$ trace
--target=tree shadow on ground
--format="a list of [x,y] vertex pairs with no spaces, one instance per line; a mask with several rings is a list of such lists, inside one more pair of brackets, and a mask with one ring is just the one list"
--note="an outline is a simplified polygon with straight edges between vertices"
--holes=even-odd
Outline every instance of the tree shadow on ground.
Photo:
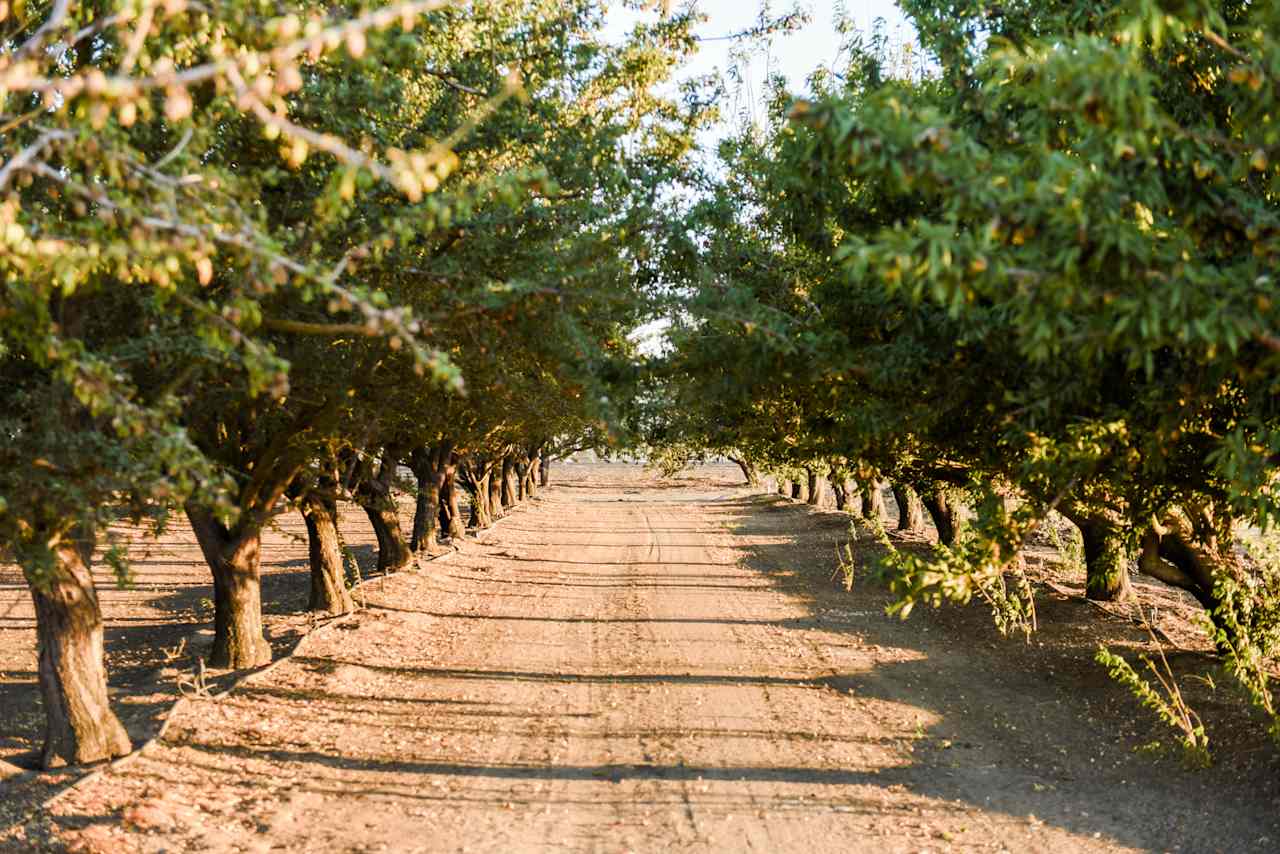
[[[1101,833],[1123,844],[1159,850],[1272,850],[1280,838],[1278,752],[1258,734],[1235,738],[1208,771],[1188,771],[1175,756],[1153,757],[1139,749],[1155,740],[1171,745],[1173,734],[1093,661],[1100,643],[1120,651],[1142,648],[1150,639],[1136,626],[1103,613],[1086,602],[1043,587],[1036,592],[1040,630],[1029,639],[1000,637],[982,605],[917,610],[907,622],[883,614],[891,596],[868,575],[884,548],[865,534],[854,545],[855,560],[864,571],[847,593],[837,582],[836,545],[846,541],[850,515],[820,511],[770,495],[719,502],[735,532],[758,540],[747,549],[746,565],[775,581],[827,631],[853,635],[863,644],[914,650],[913,660],[881,663],[869,672],[835,676],[825,681],[836,691],[913,706],[939,722],[925,730],[910,765],[875,775],[879,784],[899,783],[918,794],[1036,818],[1079,834]],[[1193,702],[1206,719],[1247,732],[1247,715],[1227,697],[1195,692]],[[1175,656],[1185,692],[1193,669],[1204,670],[1203,655]],[[898,538],[901,548],[926,548],[917,535]],[[1165,818],[1157,824],[1150,820],[1153,811]]]

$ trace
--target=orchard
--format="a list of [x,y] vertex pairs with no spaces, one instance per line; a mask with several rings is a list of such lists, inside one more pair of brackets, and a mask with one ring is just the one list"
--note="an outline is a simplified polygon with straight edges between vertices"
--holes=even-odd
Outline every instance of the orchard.
[[[1280,115],[1280,5],[1269,2],[901,0],[916,40],[910,57],[846,24],[839,65],[814,72],[803,91],[770,76],[757,121],[727,122],[725,87],[682,71],[699,49],[697,5],[625,3],[636,23],[620,33],[597,0],[421,0],[400,3],[0,1],[0,559],[20,566],[35,607],[44,768],[102,762],[135,749],[109,701],[102,615],[90,570],[97,554],[126,586],[134,571],[107,529],[122,520],[151,533],[190,528],[212,575],[212,670],[249,670],[270,663],[260,583],[264,531],[282,514],[301,513],[309,542],[309,609],[321,618],[356,612],[337,526],[341,504],[355,503],[376,533],[378,574],[400,573],[485,529],[550,483],[552,464],[583,451],[640,454],[670,471],[709,457],[736,463],[748,484],[849,513],[889,547],[874,569],[903,619],[920,606],[985,601],[1002,633],[1029,637],[1037,625],[1034,588],[1022,571],[1028,538],[1064,519],[1078,532],[1085,596],[1099,603],[1135,603],[1139,575],[1184,591],[1198,604],[1213,653],[1272,736],[1280,737],[1272,683],[1280,647]],[[1176,691],[1104,648],[1098,659],[1159,715],[1179,707]],[[884,520],[891,499],[900,531],[929,533],[927,548],[897,548]],[[744,43],[786,33],[799,19],[765,13]],[[401,525],[395,495],[413,495],[413,523]],[[1202,749],[1204,733],[1173,722],[1189,749]],[[641,348],[637,329],[658,328],[661,345]]]

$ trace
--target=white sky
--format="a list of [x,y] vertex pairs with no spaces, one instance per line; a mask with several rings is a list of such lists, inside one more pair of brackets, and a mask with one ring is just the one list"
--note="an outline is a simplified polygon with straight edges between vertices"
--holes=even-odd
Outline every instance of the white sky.
[[[848,0],[842,4],[829,0],[800,0],[799,6],[810,13],[810,22],[797,32],[773,37],[766,55],[753,56],[743,76],[748,94],[757,97],[761,94],[761,86],[770,67],[784,74],[797,94],[803,89],[806,77],[819,65],[829,65],[836,59],[840,40],[833,23],[836,6],[842,5],[860,30],[868,31],[877,17],[885,20],[889,34],[910,39],[910,26],[893,0]],[[760,15],[760,0],[695,0],[694,6],[707,19],[695,28],[695,34],[708,40],[701,42],[698,54],[686,67],[682,76],[698,76],[714,71],[726,72],[734,60],[731,54],[740,43],[719,38],[750,29]],[[609,28],[623,32],[637,19],[635,13],[614,5],[609,11]],[[795,0],[773,0],[769,5],[769,17],[774,18],[796,6]],[[681,0],[672,0],[675,7]]]
[[[837,59],[840,37],[833,24],[837,3],[832,0],[803,0],[799,5],[810,13],[810,21],[801,30],[773,37],[765,54],[752,56],[742,74],[744,85],[742,95],[747,104],[725,103],[721,109],[726,123],[703,139],[704,151],[714,151],[713,140],[735,122],[737,111],[745,106],[758,118],[760,107],[750,108],[751,101],[758,103],[767,73],[772,69],[785,75],[793,92],[800,93],[804,88],[806,79],[818,66],[829,65]],[[698,53],[678,75],[682,79],[717,72],[724,74],[735,61],[733,53],[741,42],[718,38],[750,29],[760,15],[760,0],[695,0],[696,7],[707,19],[695,28],[696,35],[703,37]],[[876,18],[884,18],[889,36],[909,40],[913,32],[893,0],[848,0],[843,6],[859,29],[869,32]],[[645,325],[633,333],[643,352],[654,353],[662,351],[667,320],[658,320]],[[613,4],[609,9],[608,29],[621,36],[637,21],[637,14]],[[794,7],[796,3],[774,0],[769,7],[771,18]]]

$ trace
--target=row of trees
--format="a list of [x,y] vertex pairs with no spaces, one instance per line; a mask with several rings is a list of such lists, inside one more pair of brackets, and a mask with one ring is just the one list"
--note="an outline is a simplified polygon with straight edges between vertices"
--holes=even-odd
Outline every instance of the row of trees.
[[1280,124],[1280,8],[1275,3],[1141,0],[1014,2],[903,0],[931,62],[914,77],[889,77],[880,43],[849,30],[846,67],[814,75],[809,96],[796,100],[777,81],[765,126],[747,128],[721,145],[722,178],[689,215],[695,238],[672,246],[669,256],[690,297],[672,332],[673,349],[659,368],[647,424],[652,443],[673,455],[720,451],[793,479],[895,483],[905,517],[920,498],[943,545],[928,555],[898,554],[889,563],[899,608],[1001,592],[1027,535],[1055,509],[1079,526],[1087,569],[1087,595],[1100,601],[1128,597],[1130,568],[1186,590],[1205,607],[1218,645],[1264,710],[1273,711],[1266,675],[1280,639],[1280,568],[1248,545],[1280,519],[1280,292],[1274,279],[1280,254]]
[[[483,526],[532,489],[546,460],[601,440],[634,368],[628,333],[653,311],[653,248],[670,219],[665,210],[709,104],[662,83],[693,46],[687,14],[639,23],[624,39],[603,39],[604,9],[593,0],[412,1],[375,8],[303,0],[278,4],[34,0],[0,7],[0,468],[0,548],[22,566],[36,604],[40,684],[47,724],[42,763],[99,761],[130,749],[107,700],[100,613],[88,564],[101,548],[127,581],[127,559],[105,539],[106,524],[124,516],[161,530],[175,511],[189,519],[214,578],[214,667],[244,668],[267,661],[258,580],[261,532],[275,514],[294,507],[305,515],[310,543],[313,609],[333,615],[351,609],[335,535],[336,501],[362,504],[378,535],[380,569],[391,572],[470,524]],[[401,531],[392,494],[401,465],[416,476],[417,513],[408,537]],[[471,520],[459,516],[460,492],[470,495]]]

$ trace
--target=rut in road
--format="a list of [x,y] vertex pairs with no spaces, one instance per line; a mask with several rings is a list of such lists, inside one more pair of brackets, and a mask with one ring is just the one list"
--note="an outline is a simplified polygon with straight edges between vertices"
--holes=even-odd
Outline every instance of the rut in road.
[[[437,851],[624,850],[1131,850],[1220,841],[1224,823],[1247,849],[1272,832],[1254,812],[1204,804],[1201,817],[1172,782],[1129,785],[1146,767],[1125,756],[1082,752],[1069,733],[1082,730],[1063,688],[1036,676],[1025,683],[1002,683],[992,670],[995,655],[968,654],[926,621],[905,625],[884,616],[882,593],[832,596],[826,579],[804,570],[795,532],[819,515],[705,477],[664,486],[620,466],[557,488],[467,546],[454,560],[367,585],[368,610],[314,639],[305,652],[224,699],[181,709],[164,742],[129,766],[72,795],[59,808],[66,835],[119,850]],[[805,532],[816,548],[829,549],[838,530],[830,524]],[[992,710],[1031,707],[1021,731]],[[122,830],[96,823],[104,815],[123,815]]]

